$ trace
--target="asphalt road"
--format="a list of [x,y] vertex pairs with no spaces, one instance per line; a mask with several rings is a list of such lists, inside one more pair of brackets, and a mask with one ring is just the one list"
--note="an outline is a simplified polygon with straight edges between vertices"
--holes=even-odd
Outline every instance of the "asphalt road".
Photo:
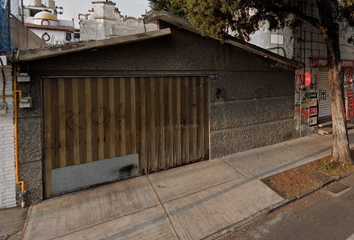
[[335,194],[326,188],[319,191],[293,203],[271,214],[265,218],[248,227],[225,238],[225,240],[245,240],[254,239],[275,240],[279,239],[296,240],[303,240],[307,239],[312,240],[354,240],[354,174],[340,181],[343,185],[351,187],[345,190]]

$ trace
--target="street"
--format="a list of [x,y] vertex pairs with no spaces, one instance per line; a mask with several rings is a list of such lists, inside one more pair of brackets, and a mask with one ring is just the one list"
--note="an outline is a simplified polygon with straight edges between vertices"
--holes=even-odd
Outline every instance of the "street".
[[325,239],[342,240],[350,240],[354,239],[354,192],[353,188],[354,184],[354,175],[339,181],[343,184],[351,187],[336,194],[331,192],[326,188],[319,191],[276,211],[265,218],[248,227],[225,238],[224,240],[269,239],[269,240],[282,239],[296,240],[301,239],[321,240]]

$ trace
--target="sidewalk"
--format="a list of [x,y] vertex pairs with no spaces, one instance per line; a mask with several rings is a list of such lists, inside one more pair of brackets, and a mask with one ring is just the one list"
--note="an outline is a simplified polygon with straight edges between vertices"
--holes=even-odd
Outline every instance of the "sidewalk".
[[[198,163],[124,181],[81,192],[54,198],[30,207],[23,235],[24,239],[148,239],[215,239],[230,231],[234,230],[265,215],[267,211],[285,203],[285,200],[260,181],[260,179],[312,161],[330,154],[332,135],[314,135],[309,137],[289,141],[278,144],[231,155],[226,157]],[[354,130],[349,130],[350,136],[350,142],[354,143]]]

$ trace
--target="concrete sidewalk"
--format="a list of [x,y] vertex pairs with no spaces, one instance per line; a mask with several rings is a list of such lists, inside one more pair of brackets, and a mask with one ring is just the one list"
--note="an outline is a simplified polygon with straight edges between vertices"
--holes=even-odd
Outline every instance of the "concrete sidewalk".
[[[289,141],[278,144],[231,155],[226,157],[198,163],[124,181],[81,192],[54,198],[30,207],[23,235],[24,239],[165,239],[214,239],[255,219],[263,212],[283,204],[285,200],[260,181],[260,179],[312,161],[330,154],[332,135],[314,135],[309,137]],[[350,142],[354,142],[354,130],[350,130]]]

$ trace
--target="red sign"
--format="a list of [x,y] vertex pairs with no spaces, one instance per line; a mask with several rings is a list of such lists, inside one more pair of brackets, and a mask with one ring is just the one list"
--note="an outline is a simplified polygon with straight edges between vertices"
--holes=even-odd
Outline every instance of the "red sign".
[[[315,66],[326,66],[328,62],[328,60],[324,58],[313,58],[312,61],[312,65]],[[342,60],[341,63],[342,63],[342,67],[353,67],[354,65],[354,60]]]
[[311,74],[308,72],[306,72],[305,75],[305,85],[308,86],[311,84]]
[[354,72],[353,69],[349,69],[347,72],[348,77],[349,76],[353,76]]
[[353,110],[348,110],[347,117],[348,119],[352,119],[354,115],[354,114]]
[[313,116],[317,115],[317,107],[314,107],[310,108],[310,116]]

